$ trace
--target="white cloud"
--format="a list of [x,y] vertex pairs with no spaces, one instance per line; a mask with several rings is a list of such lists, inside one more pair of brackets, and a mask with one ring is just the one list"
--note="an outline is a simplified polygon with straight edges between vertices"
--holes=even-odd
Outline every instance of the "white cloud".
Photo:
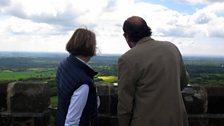
[[211,37],[217,37],[224,38],[224,25],[223,21],[224,23],[224,18],[220,18],[219,20],[214,20],[209,23],[208,30],[208,36]]
[[[65,45],[72,34],[77,27],[85,27],[96,32],[98,44],[97,45],[101,53],[123,53],[129,49],[123,37],[122,25],[125,19],[133,15],[137,15],[144,18],[152,29],[154,38],[163,39],[167,39],[178,45],[184,53],[192,52],[193,49],[201,50],[200,53],[206,53],[207,46],[200,46],[204,40],[209,47],[213,44],[206,41],[211,40],[218,40],[217,42],[222,42],[224,35],[224,13],[224,3],[219,3],[209,4],[205,7],[196,11],[192,14],[185,14],[166,7],[162,5],[148,3],[146,2],[136,2],[136,0],[96,0],[92,1],[86,0],[63,0],[65,1],[57,0],[12,0],[8,2],[4,0],[0,2],[5,3],[0,10],[0,36],[1,42],[0,50],[45,51],[65,51]],[[215,53],[216,49],[211,48],[210,51]],[[203,0],[199,1],[198,2],[203,2]]]
[[198,14],[197,12],[194,16],[193,14],[193,17],[192,17],[195,23],[198,24],[206,24],[210,22],[208,21],[210,21],[214,18],[216,18],[216,15],[212,13],[200,12]]
[[193,4],[204,3],[208,1],[206,0],[177,0],[175,1],[182,2],[188,4]]
[[13,36],[13,34],[17,35],[15,34],[26,35],[43,35],[51,33],[53,34],[55,30],[55,28],[50,25],[43,23],[35,23],[29,20],[17,18],[15,17],[9,17],[0,23],[3,25],[1,27],[3,31],[4,28],[5,32],[13,33],[12,34]]
[[200,29],[199,31],[207,36],[212,37],[224,37],[223,20],[224,22],[224,2],[222,3],[215,3],[208,6],[200,10],[199,10],[191,16],[191,19],[195,26],[197,26],[198,29]]
[[193,4],[191,5],[198,4],[207,4],[212,3],[223,2],[223,0],[174,0],[176,1],[187,4]]
[[10,4],[10,0],[0,0],[0,7],[9,5]]

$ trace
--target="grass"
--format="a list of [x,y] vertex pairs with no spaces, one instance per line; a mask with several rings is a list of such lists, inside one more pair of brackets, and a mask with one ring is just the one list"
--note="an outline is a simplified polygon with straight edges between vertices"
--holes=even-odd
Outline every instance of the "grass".
[[98,76],[97,78],[101,79],[106,82],[112,83],[117,81],[118,77],[117,79],[117,76]]
[[50,99],[50,103],[52,108],[56,108],[57,107],[58,99],[57,98],[59,97],[55,96],[52,96]]
[[35,77],[35,74],[32,72],[0,72],[0,80],[14,80],[25,79],[33,77]]
[[25,71],[18,71],[2,70],[0,72],[0,81],[11,80],[18,80],[32,78],[48,78],[55,77],[55,70],[51,69],[35,68],[31,68]]

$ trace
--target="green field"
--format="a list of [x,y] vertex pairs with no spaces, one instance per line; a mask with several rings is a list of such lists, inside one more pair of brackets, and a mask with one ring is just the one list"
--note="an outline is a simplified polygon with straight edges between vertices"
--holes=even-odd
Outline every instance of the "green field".
[[57,96],[53,96],[50,98],[51,108],[56,108],[57,107],[57,103],[58,101]]
[[105,82],[112,83],[117,82],[117,78],[118,80],[117,76],[97,76],[97,78]]
[[0,81],[3,80],[3,81],[8,80],[23,80],[33,78],[43,78],[41,79],[47,78],[51,78],[55,77],[55,71],[54,69],[38,68],[30,68],[24,71],[18,71],[4,70],[0,70]]

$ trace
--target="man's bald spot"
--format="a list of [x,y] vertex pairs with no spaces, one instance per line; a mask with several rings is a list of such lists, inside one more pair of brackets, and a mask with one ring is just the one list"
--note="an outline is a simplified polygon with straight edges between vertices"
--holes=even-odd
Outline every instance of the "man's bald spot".
[[137,16],[134,16],[130,17],[126,20],[132,24],[138,25],[142,25],[144,21],[141,17]]

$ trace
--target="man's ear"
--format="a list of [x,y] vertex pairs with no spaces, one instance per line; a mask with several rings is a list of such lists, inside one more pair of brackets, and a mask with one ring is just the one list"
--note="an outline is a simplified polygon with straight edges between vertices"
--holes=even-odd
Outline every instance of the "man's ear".
[[131,41],[128,35],[129,34],[124,33],[123,35],[125,38],[127,43],[130,48],[133,48],[136,44]]
[[136,43],[129,41],[127,41],[128,44],[130,48],[133,48],[136,44]]
[[127,42],[128,42],[129,38],[128,40],[128,36],[125,32],[123,35]]

